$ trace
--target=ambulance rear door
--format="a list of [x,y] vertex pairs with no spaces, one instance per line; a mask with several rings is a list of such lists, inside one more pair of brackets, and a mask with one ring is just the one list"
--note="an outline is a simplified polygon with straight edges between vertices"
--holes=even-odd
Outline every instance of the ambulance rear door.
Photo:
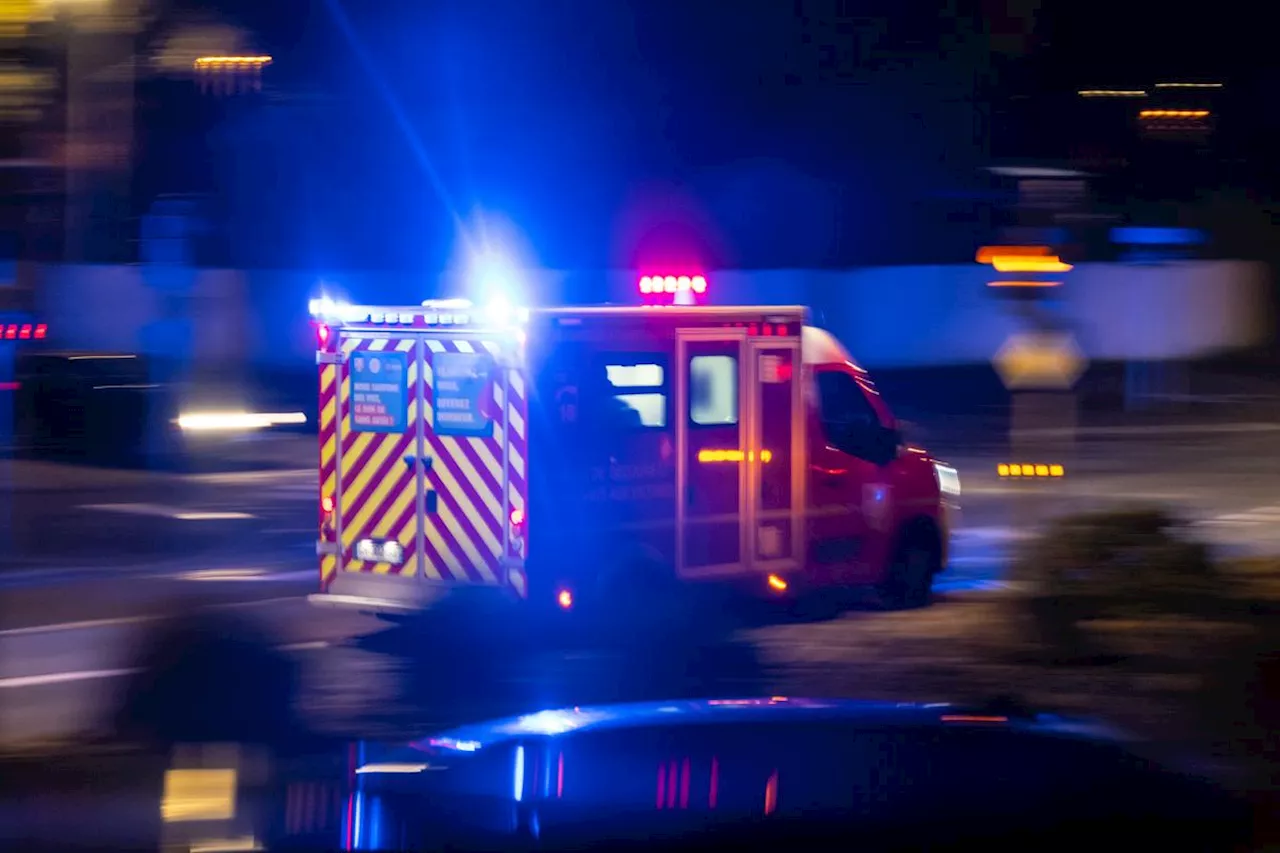
[[422,443],[420,465],[423,500],[422,547],[427,580],[490,585],[511,585],[520,596],[527,596],[527,580],[524,572],[527,481],[527,391],[520,361],[520,345],[513,334],[442,330],[424,333],[422,343]]
[[333,573],[389,576],[423,582],[510,585],[524,596],[522,515],[525,507],[526,410],[514,339],[477,331],[372,330],[343,328],[337,345],[341,355],[334,383],[321,382],[321,476],[324,495],[334,486],[337,553],[321,562],[326,589]]
[[336,553],[322,560],[322,580],[328,589],[332,571],[342,578],[375,575],[414,580],[422,575],[421,514],[418,460],[421,441],[420,391],[421,337],[408,330],[371,330],[343,328],[338,331],[338,363],[322,372],[320,408],[322,494],[335,496],[334,530],[338,546]]

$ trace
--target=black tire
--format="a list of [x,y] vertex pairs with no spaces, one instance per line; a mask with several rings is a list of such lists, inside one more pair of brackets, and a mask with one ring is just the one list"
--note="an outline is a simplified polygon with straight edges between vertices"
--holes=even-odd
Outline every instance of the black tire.
[[935,537],[925,530],[915,530],[906,535],[895,552],[885,578],[878,591],[881,602],[887,609],[900,610],[921,608],[931,604],[933,579],[939,568],[939,548]]

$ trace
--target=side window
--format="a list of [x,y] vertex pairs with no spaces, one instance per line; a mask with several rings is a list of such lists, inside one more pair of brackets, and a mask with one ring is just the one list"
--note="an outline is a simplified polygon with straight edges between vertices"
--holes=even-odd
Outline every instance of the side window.
[[739,419],[738,382],[738,362],[735,357],[727,355],[692,356],[689,363],[689,417],[693,424],[704,426],[724,426],[737,424]]
[[865,433],[868,429],[878,423],[875,413],[855,380],[844,372],[821,372],[816,374],[822,424],[828,440],[834,447],[848,452],[852,446],[850,439]]
[[667,423],[666,371],[662,359],[656,356],[626,356],[614,355],[605,359],[604,372],[609,388],[610,399],[609,406],[619,424],[637,428],[664,428]]

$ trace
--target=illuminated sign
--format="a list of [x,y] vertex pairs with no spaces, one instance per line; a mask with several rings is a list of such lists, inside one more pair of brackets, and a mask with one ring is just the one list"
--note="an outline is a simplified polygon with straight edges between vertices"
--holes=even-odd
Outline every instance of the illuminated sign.
[[1018,333],[1010,336],[993,358],[993,365],[1008,389],[1065,389],[1073,387],[1089,363],[1071,334],[1065,333]]

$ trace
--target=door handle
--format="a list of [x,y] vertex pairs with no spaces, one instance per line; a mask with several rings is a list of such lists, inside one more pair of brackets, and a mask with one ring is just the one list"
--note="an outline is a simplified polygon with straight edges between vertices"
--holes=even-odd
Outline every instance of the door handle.
[[433,457],[429,456],[417,457],[413,455],[405,455],[402,460],[407,467],[412,468],[418,463],[421,462],[424,471],[430,471],[432,467]]

